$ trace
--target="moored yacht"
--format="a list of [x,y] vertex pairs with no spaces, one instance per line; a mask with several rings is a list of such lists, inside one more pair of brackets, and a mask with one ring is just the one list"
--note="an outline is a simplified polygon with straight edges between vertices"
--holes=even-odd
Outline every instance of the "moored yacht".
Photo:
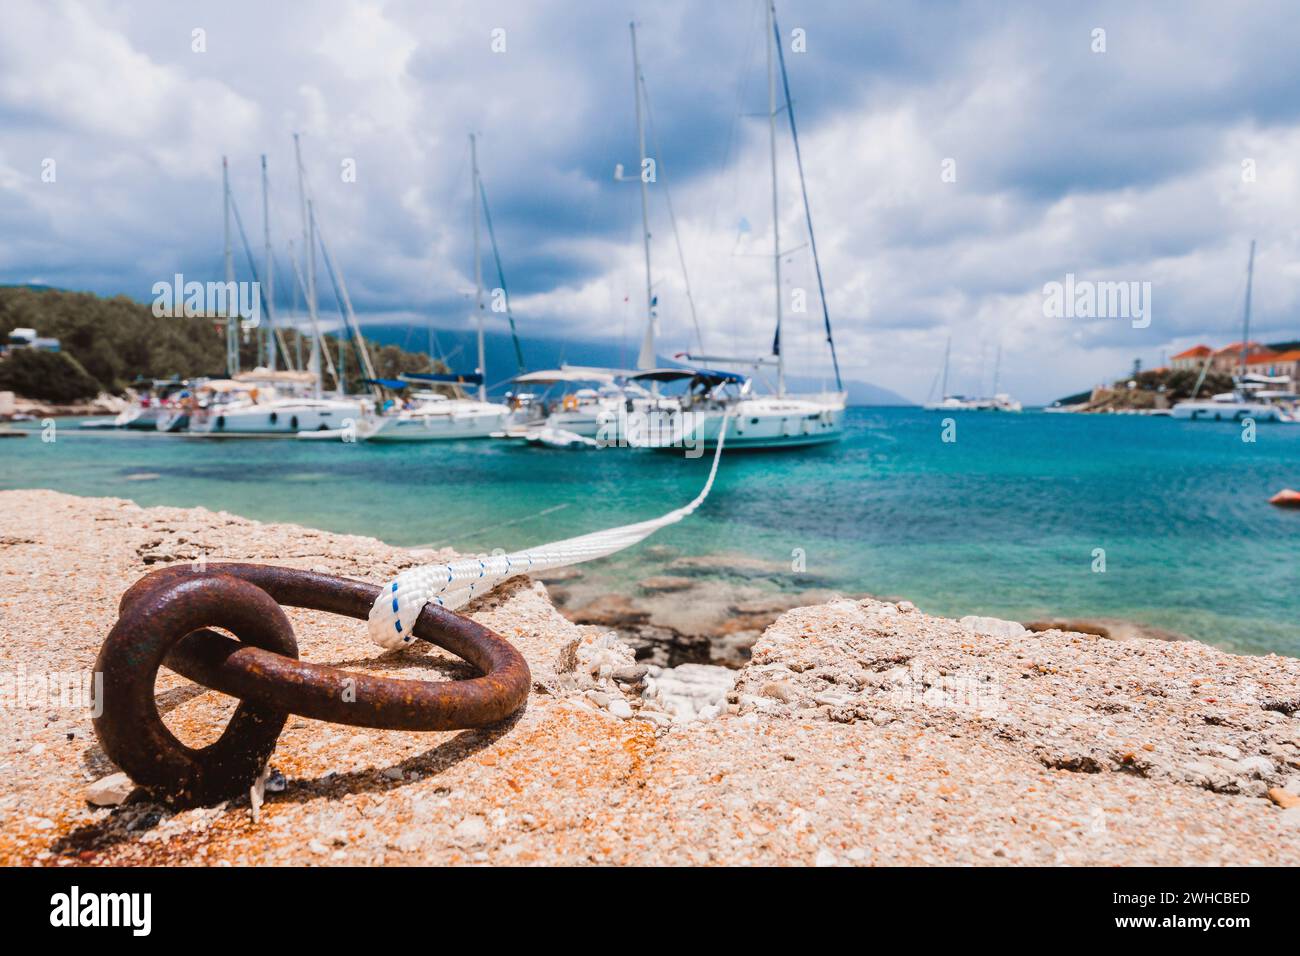
[[1291,424],[1300,423],[1300,396],[1293,391],[1289,376],[1273,377],[1258,375],[1246,375],[1235,378],[1233,391],[1213,395],[1208,399],[1182,401],[1174,405],[1171,414],[1173,418],[1194,421],[1240,421],[1248,418],[1258,422],[1270,422]]
[[[512,407],[489,401],[485,377],[485,311],[479,226],[481,210],[491,233],[491,221],[487,211],[487,199],[479,174],[476,136],[470,135],[471,204],[474,211],[472,223],[474,258],[477,367],[473,373],[408,373],[400,375],[398,380],[368,378],[367,383],[393,395],[381,403],[377,417],[360,431],[358,436],[368,441],[399,442],[487,438],[504,430],[512,413]],[[477,398],[466,398],[463,388],[468,385],[477,386]],[[452,396],[431,390],[430,385],[454,390]],[[500,259],[493,236],[492,246],[499,270]],[[522,368],[522,355],[516,338],[515,344]],[[408,390],[409,386],[426,386],[419,390]]]
[[1213,359],[1212,353],[1206,357],[1190,399],[1175,403],[1171,412],[1172,418],[1193,421],[1241,421],[1249,418],[1255,422],[1300,423],[1300,397],[1295,393],[1291,376],[1272,376],[1249,373],[1250,325],[1255,243],[1252,239],[1250,246],[1243,314],[1243,329],[1239,369],[1233,380],[1233,391],[1216,394],[1207,400],[1197,398]]
[[[754,396],[752,379],[733,373],[725,380],[703,378],[692,384],[693,395],[683,399],[682,414],[697,414],[696,435],[707,444],[715,443],[725,418],[731,416],[725,440],[727,447],[793,448],[835,441],[842,437],[847,397],[840,373],[805,179],[793,103],[783,49],[776,39],[780,34],[773,0],[765,4],[768,94],[767,109],[772,219],[772,252],[775,331],[771,354],[753,359],[687,354],[688,361],[754,368],[774,367],[776,375],[774,395]],[[836,385],[835,391],[807,394],[790,394],[786,387],[786,340],[783,336],[783,306],[782,259],[790,252],[781,248],[777,158],[777,117],[785,113],[791,135],[810,252],[816,277],[825,334]],[[782,91],[784,103],[777,103],[777,88]]]
[[818,395],[754,395],[751,380],[734,372],[701,369],[658,369],[631,375],[631,383],[687,381],[686,392],[679,397],[632,404],[619,416],[624,442],[633,447],[653,448],[714,447],[722,430],[724,420],[728,420],[725,443],[728,448],[787,448],[833,442],[842,437],[845,397],[843,393],[825,393]]
[[448,383],[455,376],[410,373],[397,380],[376,380],[372,383],[399,394],[382,412],[360,429],[357,436],[367,441],[398,442],[485,438],[503,429],[512,410],[505,405],[476,399],[449,396],[430,390],[413,390],[400,394],[410,384],[427,382]]
[[216,436],[274,436],[293,437],[300,431],[330,431],[359,426],[366,412],[366,405],[360,397],[316,397],[313,392],[317,378],[310,372],[257,370],[229,378],[207,382],[197,390],[188,428],[189,433]]
[[593,439],[615,422],[626,396],[625,390],[617,384],[615,371],[595,368],[563,366],[561,368],[524,373],[511,380],[514,386],[540,387],[541,395],[529,394],[529,400],[520,404],[502,428],[504,438],[530,438],[543,429]]

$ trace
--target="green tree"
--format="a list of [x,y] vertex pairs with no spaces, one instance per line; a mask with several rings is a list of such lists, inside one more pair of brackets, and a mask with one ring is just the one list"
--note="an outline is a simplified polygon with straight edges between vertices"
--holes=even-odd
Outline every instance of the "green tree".
[[100,383],[72,356],[63,352],[49,352],[27,348],[11,350],[0,362],[0,389],[9,390],[26,397],[49,402],[71,402],[94,397],[101,392]]

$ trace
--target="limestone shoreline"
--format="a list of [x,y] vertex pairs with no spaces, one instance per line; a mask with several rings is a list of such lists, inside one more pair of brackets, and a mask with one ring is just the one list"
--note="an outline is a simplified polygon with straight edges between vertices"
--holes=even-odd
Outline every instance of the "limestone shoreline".
[[[532,669],[534,689],[523,712],[491,730],[420,734],[356,729],[291,717],[271,763],[279,777],[254,820],[247,800],[175,814],[144,801],[97,808],[86,800],[89,785],[113,773],[82,710],[0,704],[0,864],[605,864],[1287,864],[1300,858],[1300,660],[1273,655],[1246,658],[1190,641],[1115,640],[1052,628],[1033,632],[1009,621],[934,618],[903,602],[846,599],[784,611],[752,642],[752,659],[735,669],[639,663],[606,623],[575,624],[557,612],[544,583],[520,578],[469,607],[471,616],[516,643]],[[202,509],[142,508],[122,499],[82,498],[46,491],[0,491],[0,674],[89,672],[123,590],[145,572],[180,561],[263,561],[375,580],[435,558],[365,538],[260,522]],[[435,648],[384,653],[366,641],[361,623],[320,613],[290,610],[303,658],[381,675],[440,680],[464,675],[466,668]],[[165,671],[158,679],[159,706],[172,730],[190,744],[213,739],[232,704]]]

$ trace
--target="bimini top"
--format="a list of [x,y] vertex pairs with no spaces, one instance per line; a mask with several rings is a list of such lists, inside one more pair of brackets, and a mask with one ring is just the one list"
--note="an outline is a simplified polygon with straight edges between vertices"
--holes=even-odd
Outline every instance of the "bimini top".
[[647,380],[661,382],[676,381],[686,379],[697,380],[705,384],[714,385],[730,383],[740,385],[747,381],[746,377],[737,373],[719,370],[682,368],[661,368],[642,371],[629,376],[629,380]]
[[249,371],[238,373],[233,377],[235,381],[243,383],[290,384],[311,384],[315,382],[315,375],[308,371],[286,370],[273,370],[263,367],[259,367]]
[[483,384],[483,376],[478,373],[403,373],[399,376],[403,382],[425,382],[455,384],[467,384],[478,385]]
[[214,379],[196,386],[196,390],[203,390],[215,393],[226,393],[240,391],[251,391],[253,386],[246,382],[236,381],[228,379]]
[[591,383],[613,384],[615,376],[609,370],[581,367],[565,367],[558,369],[546,370],[524,373],[515,377],[510,381],[517,384]]
[[402,380],[383,378],[367,378],[360,380],[362,384],[374,385],[394,391],[399,391],[408,387],[408,383]]

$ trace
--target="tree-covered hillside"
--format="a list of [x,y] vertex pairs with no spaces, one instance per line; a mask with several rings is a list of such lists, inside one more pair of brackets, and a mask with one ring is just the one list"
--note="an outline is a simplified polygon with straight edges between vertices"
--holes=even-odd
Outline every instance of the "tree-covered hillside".
[[[70,401],[91,397],[101,390],[118,395],[135,379],[225,375],[225,332],[209,318],[156,317],[149,306],[123,296],[104,298],[93,294],[23,286],[0,286],[0,340],[16,328],[34,328],[40,336],[60,339],[63,356],[0,359],[0,388],[10,389],[28,398],[52,401]],[[425,372],[434,370],[427,355],[366,340],[378,376],[392,378],[402,372]],[[250,369],[258,364],[256,335],[241,346],[241,368]],[[344,372],[352,384],[361,374],[351,343],[344,350]],[[296,357],[300,352],[295,331],[285,331],[289,353]],[[329,339],[329,349],[337,362],[339,351],[338,339]],[[300,346],[304,358],[311,353],[307,339]]]

